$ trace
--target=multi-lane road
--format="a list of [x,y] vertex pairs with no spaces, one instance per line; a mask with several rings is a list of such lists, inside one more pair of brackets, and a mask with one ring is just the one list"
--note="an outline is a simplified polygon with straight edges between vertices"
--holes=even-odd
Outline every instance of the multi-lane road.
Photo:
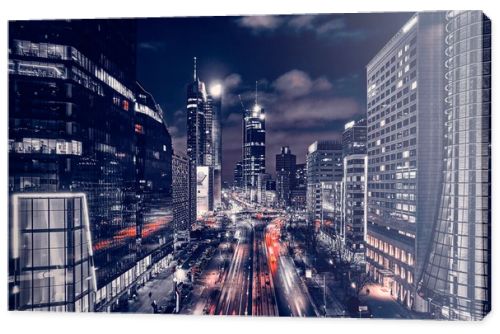
[[[230,263],[226,269],[221,272],[211,272],[202,276],[206,281],[205,291],[200,294],[199,305],[205,304],[204,308],[205,314],[230,315],[277,316],[315,316],[317,313],[305,286],[296,271],[292,260],[289,256],[285,245],[280,241],[279,232],[281,226],[278,219],[272,222],[251,218],[236,220],[234,236],[232,243],[233,251]],[[194,309],[200,310],[200,306]]]

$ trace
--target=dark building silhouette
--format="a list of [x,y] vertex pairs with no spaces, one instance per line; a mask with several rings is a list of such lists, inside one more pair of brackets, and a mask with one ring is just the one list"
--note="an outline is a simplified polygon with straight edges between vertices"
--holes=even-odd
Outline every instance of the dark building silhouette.
[[233,186],[238,188],[242,188],[243,186],[243,166],[241,161],[238,161],[235,166],[233,174]]
[[295,180],[296,156],[292,154],[290,149],[287,145],[281,148],[281,152],[276,155],[276,172],[277,194],[277,198],[279,205],[284,206],[290,206],[291,202],[291,192],[295,185]]
[[166,255],[171,249],[167,246],[172,243],[173,232],[172,225],[172,149],[171,138],[163,119],[162,110],[151,95],[138,83],[136,88],[135,119],[134,127],[136,143],[135,165],[136,169],[136,193],[138,201],[137,216],[137,236],[138,256],[143,257],[153,252],[158,252]]

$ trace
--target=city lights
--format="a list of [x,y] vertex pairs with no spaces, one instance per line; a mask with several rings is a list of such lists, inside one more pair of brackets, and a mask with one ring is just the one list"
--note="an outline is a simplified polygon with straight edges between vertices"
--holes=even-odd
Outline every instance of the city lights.
[[210,94],[214,96],[215,97],[219,97],[222,95],[223,91],[223,89],[222,84],[218,83],[215,83],[210,86]]
[[[285,28],[305,18],[309,26],[301,29],[313,33],[329,22],[327,17],[280,17],[277,30],[261,17],[243,17],[238,21],[216,18],[107,20],[9,21],[9,120],[8,157],[9,169],[8,272],[9,310],[305,317],[354,317],[480,320],[490,311],[491,145],[491,23],[481,11],[365,14],[374,16],[368,25],[347,15],[342,17],[345,37],[367,34],[376,22],[380,34],[370,34],[370,46],[363,55],[362,44],[336,40],[340,53],[329,47],[332,36],[288,33]],[[157,49],[152,41],[171,46],[167,60],[162,52],[138,52],[138,48]],[[205,82],[204,73],[225,74]],[[283,38],[279,43],[264,43],[261,38]],[[200,52],[186,60],[185,49]],[[347,73],[356,73],[356,80],[345,80]],[[196,46],[187,36],[196,31]],[[218,33],[227,28],[229,40]],[[298,54],[296,45],[308,45]]]

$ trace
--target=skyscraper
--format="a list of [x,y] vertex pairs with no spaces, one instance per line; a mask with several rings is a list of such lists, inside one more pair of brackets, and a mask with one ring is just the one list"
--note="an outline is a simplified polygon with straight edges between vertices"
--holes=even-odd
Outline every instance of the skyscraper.
[[137,82],[135,91],[136,101],[134,105],[135,115],[135,126],[136,152],[135,156],[136,176],[136,193],[138,200],[136,238],[138,256],[143,257],[148,254],[161,252],[168,253],[168,245],[172,240],[173,234],[171,221],[172,221],[172,149],[171,138],[163,118],[163,112],[150,93]]
[[212,114],[212,138],[213,160],[213,166],[214,170],[213,175],[214,178],[213,183],[214,209],[219,208],[221,204],[222,186],[222,138],[221,119],[222,105],[221,101],[222,95],[222,88],[220,84],[215,84],[210,87],[209,93],[207,96],[207,103]]
[[430,303],[430,310],[439,317],[451,319],[474,320],[482,319],[491,309],[491,238],[491,146],[491,22],[481,11],[453,11],[446,14],[446,35],[444,39],[446,46],[444,65],[446,69],[444,75],[446,88],[444,118],[444,160],[443,179],[439,212],[433,231],[431,248],[428,256],[425,260],[426,266],[421,282],[420,294]]
[[187,154],[191,161],[196,167],[196,173],[190,177],[191,181],[196,183],[197,205],[197,216],[201,216],[207,212],[214,210],[214,168],[213,121],[214,117],[213,110],[213,100],[207,94],[204,82],[200,81],[197,75],[196,62],[196,56],[194,60],[193,82],[187,86]]
[[289,206],[291,203],[291,192],[294,187],[295,175],[296,160],[296,156],[292,154],[290,148],[287,146],[283,146],[280,153],[276,155],[276,183],[277,189],[278,203],[283,206]]
[[253,201],[256,201],[258,177],[259,174],[265,174],[266,168],[266,163],[265,158],[266,150],[265,145],[266,141],[265,118],[264,110],[257,102],[257,97],[252,110],[245,110],[243,120],[243,187],[248,198]]
[[367,65],[367,133],[368,166],[367,261],[369,273],[389,290],[393,296],[408,307],[418,311],[425,311],[425,305],[416,294],[416,284],[422,275],[431,238],[431,234],[438,210],[441,188],[442,163],[444,80],[443,66],[444,62],[444,14],[440,12],[415,14],[378,53]]
[[[136,84],[135,69],[136,24],[134,20],[67,20],[63,21],[19,21],[10,23],[9,52],[9,187],[11,202],[20,216],[11,218],[11,232],[15,232],[21,223],[47,227],[50,239],[45,232],[27,227],[26,237],[35,237],[39,240],[30,248],[19,248],[19,240],[14,237],[9,264],[10,285],[9,304],[11,309],[32,309],[82,311],[116,306],[115,301],[132,289],[136,279],[146,271],[145,263],[153,263],[161,259],[168,237],[170,189],[170,136],[161,118],[161,112],[151,96]],[[67,284],[65,295],[55,287]],[[60,251],[67,248],[74,250],[67,256]],[[29,270],[35,275],[20,275]]]
[[[308,222],[312,235],[319,233],[324,221],[324,212],[334,212],[334,201],[326,200],[335,198],[333,192],[339,188],[335,183],[341,182],[343,174],[342,161],[342,143],[335,141],[317,141],[309,146],[306,158],[307,182],[307,216]],[[329,228],[329,232],[335,230]],[[335,223],[329,220],[333,224]]]
[[363,261],[365,251],[364,242],[366,230],[367,177],[367,165],[366,142],[367,138],[366,121],[363,119],[358,121],[353,121],[346,124],[342,137],[344,174],[343,175],[343,221],[341,233],[344,239],[344,255],[348,260],[356,262]]

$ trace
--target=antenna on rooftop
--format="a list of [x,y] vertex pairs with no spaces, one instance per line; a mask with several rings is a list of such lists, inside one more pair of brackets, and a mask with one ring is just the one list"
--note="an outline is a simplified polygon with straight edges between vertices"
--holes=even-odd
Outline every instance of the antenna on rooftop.
[[194,63],[193,78],[195,82],[197,79],[197,59],[198,58],[194,57]]

